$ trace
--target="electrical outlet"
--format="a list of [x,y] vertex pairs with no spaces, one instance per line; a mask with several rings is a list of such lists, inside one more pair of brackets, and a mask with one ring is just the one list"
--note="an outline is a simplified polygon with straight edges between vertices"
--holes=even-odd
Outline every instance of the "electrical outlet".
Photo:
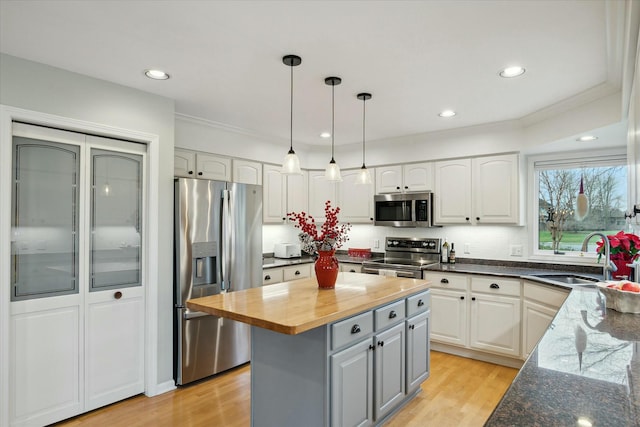
[[510,245],[510,250],[509,252],[510,256],[515,256],[522,257],[523,255],[523,249],[522,245]]
[[464,243],[464,254],[470,254],[470,243]]
[[374,239],[373,242],[373,246],[376,250],[377,249],[380,247],[380,240],[378,239]]

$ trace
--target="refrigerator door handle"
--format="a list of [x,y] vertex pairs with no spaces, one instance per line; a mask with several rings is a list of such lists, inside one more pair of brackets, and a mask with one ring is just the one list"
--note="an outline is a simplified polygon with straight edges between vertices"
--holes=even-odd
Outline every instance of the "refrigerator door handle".
[[187,312],[183,313],[182,317],[184,320],[188,320],[203,317],[210,316],[210,314],[203,312],[190,312],[186,313]]
[[222,246],[221,261],[222,274],[221,287],[221,292],[231,291],[230,274],[231,265],[230,261],[232,250],[231,251],[232,228],[231,206],[232,202],[231,197],[231,192],[228,190],[223,190],[222,196],[221,235]]

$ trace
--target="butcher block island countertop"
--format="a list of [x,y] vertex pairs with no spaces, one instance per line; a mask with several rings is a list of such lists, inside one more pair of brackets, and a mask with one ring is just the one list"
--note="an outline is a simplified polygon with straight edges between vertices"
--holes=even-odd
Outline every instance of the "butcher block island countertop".
[[187,308],[231,319],[284,334],[295,335],[345,318],[416,293],[428,289],[428,282],[420,279],[397,278],[358,273],[340,272],[334,289],[319,289],[315,278],[302,279],[190,300],[187,301]]

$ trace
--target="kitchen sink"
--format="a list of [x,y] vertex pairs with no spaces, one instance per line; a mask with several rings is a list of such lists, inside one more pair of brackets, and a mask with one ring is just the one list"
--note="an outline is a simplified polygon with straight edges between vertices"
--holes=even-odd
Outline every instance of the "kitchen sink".
[[532,276],[542,279],[568,284],[574,284],[578,285],[585,284],[591,284],[595,283],[600,280],[595,278],[590,277],[571,274],[557,274],[547,273],[545,274],[535,274]]

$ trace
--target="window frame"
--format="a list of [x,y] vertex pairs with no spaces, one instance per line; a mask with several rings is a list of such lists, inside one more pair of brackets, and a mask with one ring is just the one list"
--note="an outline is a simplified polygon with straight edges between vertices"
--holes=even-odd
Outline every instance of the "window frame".
[[555,254],[550,250],[539,250],[539,234],[538,225],[539,207],[538,203],[539,189],[539,183],[537,171],[540,163],[557,168],[568,167],[579,165],[608,166],[626,166],[628,171],[627,153],[625,147],[615,147],[606,150],[588,151],[568,151],[531,155],[527,157],[528,176],[527,195],[527,214],[529,245],[529,259],[533,261],[541,261],[562,264],[593,264],[597,257],[595,250],[596,239],[591,239],[587,252],[568,252],[564,254]]

